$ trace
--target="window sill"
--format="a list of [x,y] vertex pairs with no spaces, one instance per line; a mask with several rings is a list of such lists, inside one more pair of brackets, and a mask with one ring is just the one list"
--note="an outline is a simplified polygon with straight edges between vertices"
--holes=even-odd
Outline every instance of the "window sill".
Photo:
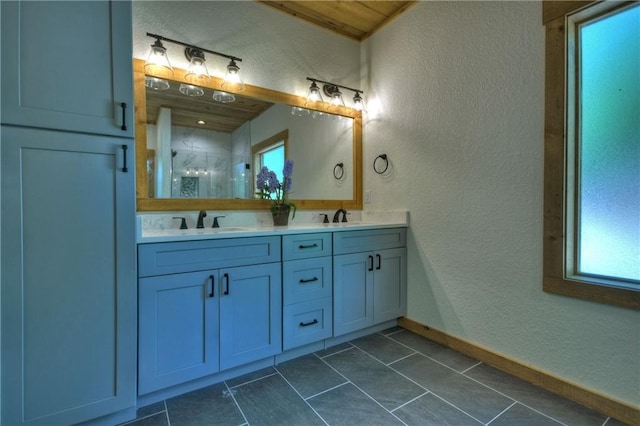
[[631,289],[627,288],[588,282],[550,277],[546,276],[543,280],[543,290],[548,293],[556,294],[571,297],[612,305],[635,310],[640,310],[640,289]]

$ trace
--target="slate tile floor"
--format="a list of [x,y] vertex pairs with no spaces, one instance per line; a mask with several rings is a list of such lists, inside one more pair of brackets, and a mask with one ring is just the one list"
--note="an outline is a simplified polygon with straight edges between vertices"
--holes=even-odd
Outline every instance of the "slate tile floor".
[[401,328],[396,327],[312,354],[139,409],[137,419],[126,426],[231,425],[439,425],[517,425],[536,426],[540,425],[619,426],[620,422],[534,386],[468,357]]

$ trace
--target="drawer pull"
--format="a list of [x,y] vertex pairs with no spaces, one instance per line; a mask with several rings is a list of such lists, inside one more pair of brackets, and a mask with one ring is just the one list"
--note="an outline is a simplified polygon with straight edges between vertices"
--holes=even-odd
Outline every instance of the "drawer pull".
[[371,255],[368,256],[369,264],[368,271],[373,271],[373,262],[374,264],[373,256]]
[[215,297],[214,294],[214,290],[215,286],[214,281],[214,275],[210,275],[209,278],[211,281],[211,292],[209,293],[209,297],[211,298]]
[[314,248],[318,247],[318,244],[316,243],[308,245],[299,245],[299,249],[307,249]]
[[229,295],[229,275],[230,274],[227,273],[223,274],[223,278],[225,281],[225,291],[222,293],[225,295]]
[[301,279],[298,281],[302,284],[304,284],[312,282],[318,281],[318,278],[316,277],[314,277],[310,279]]
[[306,323],[302,322],[299,323],[300,328],[301,327],[305,327],[313,325],[318,324],[318,320],[317,319],[313,319],[315,320]]
[[381,256],[380,254],[376,254],[377,262],[376,270],[377,268],[377,270],[381,269]]

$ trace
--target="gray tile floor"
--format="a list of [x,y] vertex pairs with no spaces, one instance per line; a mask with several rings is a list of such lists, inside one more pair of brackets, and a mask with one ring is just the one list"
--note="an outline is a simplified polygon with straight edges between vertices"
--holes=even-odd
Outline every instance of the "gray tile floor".
[[127,426],[186,425],[468,425],[575,425],[620,426],[620,422],[534,386],[466,356],[398,327],[374,334],[237,378],[138,409],[138,419]]

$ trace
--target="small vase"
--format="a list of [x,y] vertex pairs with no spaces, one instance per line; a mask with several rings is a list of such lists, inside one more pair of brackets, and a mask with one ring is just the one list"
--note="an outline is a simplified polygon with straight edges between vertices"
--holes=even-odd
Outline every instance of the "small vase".
[[285,204],[280,205],[281,204],[277,205],[271,206],[271,210],[273,218],[274,226],[287,226],[288,224],[289,215],[291,207]]

